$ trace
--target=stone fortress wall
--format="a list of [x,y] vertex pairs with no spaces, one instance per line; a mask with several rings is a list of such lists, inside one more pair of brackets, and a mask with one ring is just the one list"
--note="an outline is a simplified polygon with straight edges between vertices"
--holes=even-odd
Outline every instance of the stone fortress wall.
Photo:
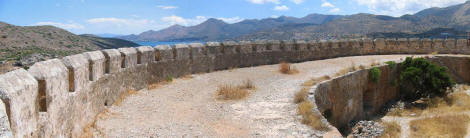
[[130,90],[141,90],[151,84],[166,80],[169,77],[177,77],[189,74],[208,72],[237,67],[245,67],[279,63],[283,61],[290,62],[298,62],[348,56],[388,54],[428,54],[434,52],[450,54],[470,54],[470,47],[466,39],[436,39],[432,40],[428,39],[365,39],[361,40],[305,41],[286,41],[226,42],[220,43],[216,42],[186,44],[179,44],[172,46],[162,45],[154,48],[146,46],[134,48],[125,48],[88,52],[58,59],[54,59],[36,63],[29,70],[19,69],[0,75],[0,97],[5,106],[12,132],[15,137],[79,137],[86,126],[93,122],[96,115],[105,110],[106,106],[111,106],[121,94]]
[[[342,132],[348,132],[351,126],[348,126],[351,121],[369,120],[375,117],[383,110],[383,106],[388,102],[392,102],[398,99],[400,95],[400,91],[398,82],[400,72],[399,65],[403,61],[395,61],[398,63],[392,66],[388,65],[381,65],[377,67],[381,72],[378,82],[372,82],[369,76],[370,68],[348,73],[344,75],[322,82],[311,88],[309,98],[316,106],[314,110],[322,114],[327,121],[333,126],[337,128]],[[428,60],[441,66],[445,66],[450,76],[458,83],[466,83],[470,82],[470,56],[461,56],[453,55],[451,56],[438,56],[428,57]]]

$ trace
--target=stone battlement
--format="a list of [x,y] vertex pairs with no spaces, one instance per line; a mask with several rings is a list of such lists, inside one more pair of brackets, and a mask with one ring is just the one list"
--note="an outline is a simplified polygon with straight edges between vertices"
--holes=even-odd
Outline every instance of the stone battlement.
[[435,52],[442,54],[470,54],[470,48],[467,39],[377,39],[373,40],[364,39],[362,40],[302,41],[261,41],[251,42],[247,41],[235,42],[231,41],[220,43],[216,42],[184,44],[178,44],[173,46],[163,45],[152,48],[148,46],[133,48],[123,48],[89,52],[65,57],[61,59],[54,59],[36,63],[29,70],[19,69],[0,76],[0,97],[5,106],[12,131],[15,137],[79,137],[82,133],[84,128],[93,121],[96,115],[112,104],[123,93],[129,90],[138,90],[146,88],[148,85],[162,81],[169,77],[177,77],[195,73],[200,73],[239,67],[245,67],[279,63],[283,61],[290,62],[298,62],[348,56],[391,54],[427,54]]

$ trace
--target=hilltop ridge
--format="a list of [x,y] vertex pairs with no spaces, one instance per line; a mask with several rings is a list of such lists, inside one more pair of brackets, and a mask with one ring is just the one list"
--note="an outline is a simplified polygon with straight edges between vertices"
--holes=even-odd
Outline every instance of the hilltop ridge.
[[217,19],[210,19],[198,25],[186,27],[180,26],[176,27],[174,26],[158,31],[149,31],[136,35],[117,37],[129,40],[160,41],[186,41],[190,40],[201,41],[241,40],[276,39],[276,40],[309,39],[359,38],[378,33],[405,33],[410,35],[423,33],[438,28],[450,28],[466,32],[470,31],[470,2],[465,3],[442,8],[433,8],[425,9],[414,14],[408,14],[398,17],[361,13],[350,15],[334,15],[310,14],[301,18],[282,16],[276,18],[256,19],[248,19],[237,23],[229,24]]
[[63,29],[48,25],[44,26],[17,26],[2,22],[0,22],[0,62],[2,67],[8,61],[13,61],[18,66],[27,66],[32,64],[35,62],[53,58],[65,56],[94,50],[114,48],[139,46],[137,44],[130,41],[113,38],[101,38],[97,36],[87,35],[76,35]]

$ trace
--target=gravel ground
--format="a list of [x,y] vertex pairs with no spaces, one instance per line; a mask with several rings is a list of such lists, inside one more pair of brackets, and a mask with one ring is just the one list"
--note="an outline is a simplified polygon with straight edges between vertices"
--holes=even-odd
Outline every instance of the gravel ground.
[[[336,72],[353,64],[358,65],[369,65],[373,62],[383,62],[391,60],[398,60],[410,55],[383,55],[381,56],[368,56],[348,57],[299,63],[294,65],[301,73],[293,75],[285,75],[278,72],[278,65],[270,65],[221,71],[210,73],[193,75],[192,79],[176,79],[171,83],[152,90],[140,90],[137,94],[129,96],[118,106],[112,106],[100,117],[96,121],[94,127],[96,136],[103,137],[284,137],[320,137],[324,132],[315,131],[300,123],[300,117],[296,115],[296,106],[292,101],[295,93],[301,89],[301,84],[311,78],[326,75],[333,76]],[[247,79],[252,80],[257,88],[247,98],[236,101],[220,101],[215,99],[215,93],[218,86],[226,84],[238,84]]]

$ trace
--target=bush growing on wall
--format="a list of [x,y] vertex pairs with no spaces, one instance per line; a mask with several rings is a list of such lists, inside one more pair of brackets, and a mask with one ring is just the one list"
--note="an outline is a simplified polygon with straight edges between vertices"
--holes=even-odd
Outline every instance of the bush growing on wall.
[[407,57],[400,67],[402,72],[400,74],[400,89],[404,100],[408,100],[412,101],[421,98],[433,97],[438,96],[445,96],[447,89],[452,87],[455,84],[446,71],[447,69],[439,66],[423,58],[417,58]]
[[374,82],[374,83],[378,83],[379,77],[380,79],[381,71],[379,68],[375,67],[374,67],[370,69],[369,74],[370,80]]

